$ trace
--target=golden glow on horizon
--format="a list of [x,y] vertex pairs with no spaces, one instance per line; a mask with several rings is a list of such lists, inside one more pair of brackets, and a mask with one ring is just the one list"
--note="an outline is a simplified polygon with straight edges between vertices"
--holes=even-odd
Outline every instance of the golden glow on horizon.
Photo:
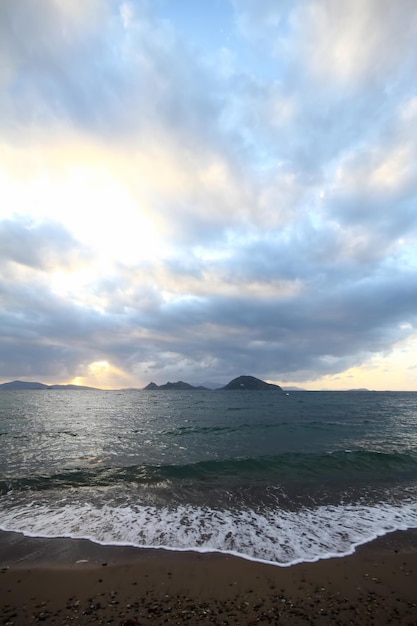
[[103,389],[113,389],[139,386],[135,377],[129,373],[113,365],[108,360],[100,360],[89,363],[85,370],[84,375],[77,376],[71,380],[71,384],[96,387]]
[[388,390],[397,391],[417,391],[417,333],[398,343],[388,355],[376,354],[363,364],[348,369],[338,374],[325,376],[321,378],[302,381],[284,381],[281,386],[296,386],[311,390],[339,390],[363,388],[378,391]]

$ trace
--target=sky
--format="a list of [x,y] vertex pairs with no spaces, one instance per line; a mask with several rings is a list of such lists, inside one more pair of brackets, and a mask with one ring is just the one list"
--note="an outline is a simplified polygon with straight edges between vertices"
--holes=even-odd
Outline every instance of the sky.
[[0,382],[17,379],[118,388],[181,380],[195,384],[224,383],[246,373],[281,385],[317,389],[370,389],[417,390],[417,3],[413,0],[85,0],[1,0],[0,15]]

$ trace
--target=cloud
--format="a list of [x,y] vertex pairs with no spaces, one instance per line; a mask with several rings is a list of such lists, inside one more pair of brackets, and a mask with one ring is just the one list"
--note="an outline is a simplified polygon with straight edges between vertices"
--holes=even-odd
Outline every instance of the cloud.
[[0,6],[0,80],[4,95],[0,104],[1,160],[0,254],[4,270],[0,285],[2,301],[0,375],[84,379],[101,374],[146,384],[150,375],[159,383],[176,376],[193,381],[222,380],[244,371],[270,379],[310,380],[343,372],[390,350],[413,334],[416,322],[415,282],[417,106],[411,75],[415,72],[417,15],[412,2],[282,2],[235,0],[229,4],[213,4],[211,18],[229,32],[210,37],[200,20],[159,3],[88,0],[80,4],[57,0],[13,2],[6,0]]
[[48,221],[47,223],[34,223],[27,220],[18,218],[0,221],[0,259],[3,265],[12,263],[25,266],[29,268],[47,271],[62,266],[68,269],[75,265],[87,262],[89,255],[60,223]]
[[398,86],[398,82],[408,79],[415,65],[415,59],[417,18],[413,0],[406,0],[400,3],[394,3],[389,0],[352,0],[346,4],[333,0],[325,2],[321,0],[273,3],[268,0],[261,0],[256,4],[247,0],[233,0],[236,20],[240,32],[254,44],[267,46],[277,66],[281,64],[295,70],[295,82],[309,78],[320,81],[320,87],[326,91],[336,86],[340,90],[354,90],[360,88],[373,89],[390,85]]
[[295,19],[305,46],[301,48],[302,56],[312,73],[320,78],[331,81],[340,87],[355,89],[362,87],[370,88],[386,87],[393,82],[399,82],[407,79],[415,64],[417,17],[414,4],[411,0],[400,3],[393,3],[388,0],[368,0],[364,2],[359,0],[343,3],[332,0],[326,3],[316,1],[301,9]]
[[18,5],[10,0],[6,0],[0,7],[0,31],[4,97],[0,111],[7,130],[15,132],[24,126],[64,119],[76,113],[81,119],[81,112],[93,111],[93,95],[91,79],[83,70],[82,59],[91,55],[95,56],[98,52],[91,43],[91,36],[96,41],[97,24],[102,25],[103,13],[97,0],[88,0],[77,6],[65,1],[46,0],[41,6],[33,0],[26,0]]
[[242,266],[240,276],[230,276],[230,293],[185,296],[185,286],[176,295],[161,297],[161,282],[158,291],[137,283],[137,277],[123,284],[119,273],[117,283],[101,285],[100,298],[108,297],[111,302],[104,313],[55,296],[40,285],[2,288],[2,299],[5,304],[2,325],[6,332],[2,351],[12,350],[14,357],[2,366],[5,377],[13,365],[18,369],[25,363],[24,372],[34,374],[41,370],[52,374],[52,366],[39,364],[50,355],[55,369],[59,360],[58,372],[67,371],[74,375],[93,361],[104,359],[145,379],[151,372],[153,377],[172,376],[178,373],[198,382],[217,371],[217,376],[226,376],[242,370],[251,371],[255,365],[258,374],[267,377],[292,377],[298,379],[336,372],[355,364],[367,353],[388,350],[391,345],[405,336],[415,323],[415,275],[401,276],[395,273],[378,282],[372,279],[344,285],[313,281],[297,293],[285,295],[278,289],[275,297],[268,290],[262,298],[245,289],[245,272]]

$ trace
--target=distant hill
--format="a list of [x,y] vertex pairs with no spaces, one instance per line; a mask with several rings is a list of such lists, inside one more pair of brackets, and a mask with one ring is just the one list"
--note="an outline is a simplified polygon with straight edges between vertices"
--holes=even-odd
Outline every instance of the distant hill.
[[0,385],[0,390],[93,390],[97,388],[92,387],[69,384],[63,384],[47,385],[43,383],[37,382],[32,382],[16,380],[15,381],[7,382]]
[[203,390],[207,388],[200,386],[196,387],[188,383],[181,381],[179,381],[174,383],[168,382],[162,385],[158,385],[153,382],[149,383],[143,390]]
[[279,385],[271,384],[259,379],[252,376],[239,376],[231,381],[225,386],[220,389],[227,390],[263,390],[282,391],[282,389]]
[[158,390],[160,388],[156,383],[152,382],[150,382],[145,388],[144,386],[144,390]]
[[24,389],[31,390],[46,389],[47,385],[37,382],[29,382],[17,380],[8,382],[0,384],[0,389],[9,390],[7,389],[14,390],[20,390]]

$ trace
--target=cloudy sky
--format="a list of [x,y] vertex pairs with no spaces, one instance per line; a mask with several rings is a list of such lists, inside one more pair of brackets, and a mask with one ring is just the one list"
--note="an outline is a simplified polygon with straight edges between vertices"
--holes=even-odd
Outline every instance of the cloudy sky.
[[182,379],[192,383],[225,382],[240,374],[251,374],[278,384],[333,389],[358,387],[417,390],[417,10],[416,0],[91,0],[1,0],[0,9],[0,382],[15,379],[78,383],[106,387],[140,386]]

